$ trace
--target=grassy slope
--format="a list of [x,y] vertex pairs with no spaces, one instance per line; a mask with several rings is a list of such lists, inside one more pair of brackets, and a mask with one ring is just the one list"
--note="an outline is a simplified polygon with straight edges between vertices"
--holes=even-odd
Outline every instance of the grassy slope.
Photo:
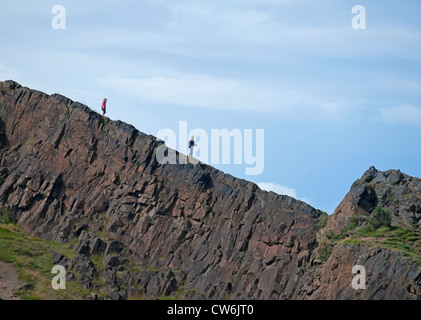
[[391,226],[392,227],[382,227],[376,230],[367,232],[363,230],[353,232],[346,238],[339,241],[339,243],[352,244],[364,244],[375,247],[379,247],[389,249],[389,250],[403,253],[410,257],[414,260],[421,263],[421,234],[418,230],[413,230]]
[[[16,225],[0,223],[0,260],[14,265],[19,273],[19,280],[31,284],[31,289],[25,292],[19,292],[17,295],[24,299],[61,300],[73,300],[84,299],[89,295],[90,291],[82,289],[76,281],[66,281],[66,290],[54,290],[51,285],[51,281],[55,275],[51,273],[53,267],[52,258],[53,253],[60,253],[72,260],[74,254],[73,245],[58,243],[36,238],[26,234]],[[379,247],[406,254],[414,260],[421,263],[421,231],[390,226],[384,226],[374,230],[369,230],[350,225],[337,234],[325,234],[325,247],[321,250],[322,260],[326,261],[334,244],[361,244],[373,247]],[[99,270],[103,269],[102,255],[91,259]],[[163,297],[166,299],[175,297]],[[323,228],[325,224],[319,226]]]
[[[92,291],[85,290],[79,285],[77,281],[66,281],[66,290],[55,290],[52,288],[51,281],[56,274],[51,273],[53,267],[52,256],[55,253],[60,253],[69,259],[73,258],[75,254],[73,248],[74,244],[66,244],[49,241],[42,239],[36,238],[27,234],[18,226],[11,224],[4,224],[0,223],[0,260],[4,262],[13,264],[18,271],[20,281],[30,284],[31,288],[27,291],[17,293],[16,295],[25,300],[79,300],[86,299]],[[107,299],[107,294],[102,292],[103,282],[102,276],[94,280],[95,284],[93,291]],[[96,269],[100,271],[104,269],[103,260],[103,254],[89,258],[94,264]],[[164,296],[156,297],[159,299],[178,299],[179,294],[188,292],[181,288],[173,295],[168,297]],[[143,269],[137,264],[132,262],[125,266],[132,272],[138,272]],[[142,300],[147,299],[142,295],[131,297],[130,300]],[[73,269],[72,272],[79,276]]]
[[[373,247],[378,247],[388,249],[392,251],[403,253],[417,262],[421,263],[421,231],[416,229],[410,229],[394,226],[383,226],[373,230],[373,228],[367,228],[367,226],[358,228],[356,224],[351,223],[346,227],[336,234],[332,232],[326,233],[322,231],[324,235],[319,257],[322,261],[326,261],[330,255],[332,249],[335,244],[361,244]],[[323,229],[323,225],[320,227]]]
[[0,224],[0,260],[14,265],[19,273],[19,280],[31,284],[31,289],[25,292],[18,292],[17,295],[23,299],[62,300],[75,300],[82,299],[88,296],[90,292],[81,288],[77,282],[66,281],[66,290],[55,290],[52,288],[51,281],[56,274],[51,273],[53,267],[52,256],[55,253],[60,253],[69,258],[73,257],[75,253],[69,244],[64,244],[52,242],[32,237],[24,233],[20,228],[15,225],[7,224]]

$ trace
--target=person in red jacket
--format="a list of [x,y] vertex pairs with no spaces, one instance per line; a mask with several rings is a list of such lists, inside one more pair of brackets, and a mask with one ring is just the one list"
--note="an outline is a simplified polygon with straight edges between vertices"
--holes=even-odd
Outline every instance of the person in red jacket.
[[107,100],[108,99],[104,98],[101,108],[103,112],[103,117],[106,113],[106,104]]

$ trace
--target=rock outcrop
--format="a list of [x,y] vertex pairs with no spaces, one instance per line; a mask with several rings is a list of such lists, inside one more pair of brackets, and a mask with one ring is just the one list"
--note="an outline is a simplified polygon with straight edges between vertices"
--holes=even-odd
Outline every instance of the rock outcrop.
[[[325,262],[311,268],[303,276],[302,286],[293,298],[300,299],[357,299],[398,300],[421,299],[421,265],[419,260],[421,251],[420,215],[421,191],[421,179],[408,176],[398,170],[378,171],[375,167],[371,167],[362,177],[353,183],[348,193],[327,221],[327,225],[318,236],[319,245],[316,252],[328,247],[331,252]],[[357,222],[362,225],[366,224],[377,207],[383,208],[391,213],[391,225],[395,228],[406,228],[418,236],[412,240],[417,253],[417,260],[398,250],[390,250],[387,246],[387,239],[383,240],[386,246],[379,246],[380,241],[367,241],[353,238],[360,244],[348,244],[340,242],[326,244],[326,233],[337,234],[345,234],[352,217],[358,217]],[[354,290],[350,282],[357,275],[352,273],[353,266],[363,266],[366,271],[366,290]],[[400,243],[404,248],[408,244]],[[408,251],[413,249],[408,246]]]
[[[159,164],[156,160],[156,152],[163,142],[120,121],[111,121],[83,105],[58,94],[50,95],[23,87],[12,81],[0,82],[0,208],[7,207],[13,220],[29,234],[58,242],[75,242],[76,256],[71,259],[58,255],[51,257],[55,263],[63,263],[70,271],[69,280],[79,281],[84,288],[93,290],[92,300],[98,298],[94,280],[99,274],[104,281],[103,292],[111,299],[168,296],[193,299],[342,299],[354,298],[375,299],[395,297],[412,299],[420,297],[420,264],[397,253],[363,246],[337,245],[326,263],[317,258],[320,241],[319,221],[326,214],[290,197],[260,190],[255,184],[229,175],[203,164]],[[379,202],[396,209],[398,222],[419,227],[419,183],[404,174],[369,172],[351,191],[329,222],[327,228],[339,229],[355,211],[368,215]],[[348,286],[353,276],[349,269],[355,262],[378,268],[370,272],[373,289],[357,292]],[[373,285],[387,280],[391,283],[399,283],[399,288],[375,289]],[[103,257],[103,270],[98,270],[91,262],[92,257]],[[405,204],[390,196],[399,194],[404,197],[413,192]],[[389,193],[386,184],[391,184],[397,188]]]
[[[110,287],[118,287],[117,281],[122,281],[143,292],[132,292],[149,296],[165,295],[177,292],[181,297],[214,299],[233,298],[275,299],[292,297],[303,267],[310,265],[316,243],[317,223],[322,213],[306,204],[292,198],[262,191],[253,183],[238,179],[203,164],[160,165],[155,158],[157,149],[163,142],[140,132],[130,125],[103,117],[84,106],[57,94],[49,95],[22,87],[13,81],[0,83],[0,120],[2,133],[0,205],[7,205],[15,220],[28,234],[65,243],[77,238],[76,252],[85,256],[104,254],[109,270],[107,277]],[[114,261],[113,256],[123,257],[139,264],[142,270],[137,273],[127,271],[119,280],[112,273],[122,262]]]
[[408,176],[398,170],[390,170],[383,172],[379,171],[372,166],[361,178],[353,183],[349,192],[330,218],[328,224],[328,229],[336,232],[347,225],[351,216],[358,215],[369,217],[376,207],[379,206],[389,209],[393,214],[391,224],[411,228],[421,228],[421,179]]
[[[403,254],[380,248],[371,248],[367,246],[359,245],[341,245],[339,244],[334,246],[332,253],[326,262],[305,272],[300,283],[300,287],[292,298],[297,299],[352,300],[360,299],[363,300],[412,300],[421,298],[421,270],[420,263],[414,261]],[[365,268],[365,289],[354,289],[352,285],[352,280],[359,275],[353,272],[354,266],[361,266]]]

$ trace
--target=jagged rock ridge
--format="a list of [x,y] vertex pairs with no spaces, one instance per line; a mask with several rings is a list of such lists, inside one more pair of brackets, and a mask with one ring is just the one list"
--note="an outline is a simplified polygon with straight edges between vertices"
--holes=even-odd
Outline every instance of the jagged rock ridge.
[[317,223],[321,212],[300,201],[260,190],[255,184],[232,177],[206,165],[159,165],[155,159],[155,153],[161,142],[122,122],[110,121],[82,105],[57,94],[49,95],[22,87],[14,82],[8,81],[0,84],[0,112],[3,148],[0,170],[3,182],[0,188],[0,204],[9,206],[15,220],[28,233],[51,240],[65,242],[80,237],[76,250],[87,256],[91,254],[117,254],[140,263],[145,269],[137,274],[126,274],[126,281],[133,287],[142,288],[147,296],[170,293],[180,289],[190,298],[245,298],[268,299],[288,298],[293,294],[302,268],[311,264],[313,250],[316,245]]
[[392,218],[392,224],[413,228],[417,228],[421,227],[421,179],[408,176],[398,170],[390,170],[383,172],[379,171],[374,167],[369,168],[360,179],[354,182],[349,192],[341,203],[336,209],[329,221],[328,228],[331,230],[338,231],[347,224],[350,217],[357,214],[368,217],[378,205],[390,209],[394,214]]
[[[28,233],[54,241],[67,242],[77,239],[76,256],[73,261],[59,255],[52,257],[54,262],[82,272],[81,282],[85,288],[95,290],[93,280],[100,273],[90,261],[91,256],[104,255],[104,290],[112,300],[137,296],[153,297],[176,294],[179,298],[200,299],[334,299],[357,298],[365,299],[399,297],[410,299],[420,297],[420,270],[418,264],[396,252],[364,246],[336,245],[326,263],[318,259],[320,239],[319,220],[325,214],[298,200],[260,190],[255,184],[230,176],[204,164],[159,165],[155,159],[155,153],[162,142],[120,121],[110,121],[83,105],[56,94],[50,95],[23,87],[12,81],[0,82],[0,206],[7,206],[14,220]],[[357,292],[350,287],[352,265],[362,261],[369,265],[382,265],[369,274],[385,284],[380,294],[376,289]],[[329,220],[327,228],[335,228],[335,223],[351,216],[344,201],[342,213]],[[352,208],[367,209],[364,203],[375,198],[366,189]],[[392,278],[385,278],[385,270],[398,270]],[[399,289],[390,285],[391,281],[399,281]],[[141,268],[128,268],[134,262]],[[69,281],[75,276],[70,272]]]
[[[358,217],[360,223],[365,225],[377,207],[381,207],[390,211],[393,228],[404,228],[413,231],[417,236],[412,244],[417,250],[418,254],[415,260],[406,254],[382,247],[367,245],[363,238],[362,244],[344,244],[340,242],[333,246],[331,255],[325,262],[311,268],[303,276],[302,286],[297,297],[305,299],[363,299],[392,300],[421,299],[421,268],[420,264],[421,242],[420,228],[421,224],[421,179],[408,176],[398,170],[378,171],[375,167],[371,167],[362,177],[353,183],[348,193],[329,219],[326,227],[319,234],[318,240],[319,244],[318,251],[324,245],[322,240],[328,232],[339,234],[350,222],[352,217]],[[367,273],[367,288],[363,290],[354,290],[351,285],[352,277],[352,268],[357,265],[364,266]]]

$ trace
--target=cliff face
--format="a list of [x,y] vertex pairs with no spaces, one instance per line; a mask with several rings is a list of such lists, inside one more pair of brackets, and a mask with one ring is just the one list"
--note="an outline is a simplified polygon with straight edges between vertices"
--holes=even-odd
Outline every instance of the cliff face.
[[375,208],[379,206],[387,208],[393,212],[391,224],[411,228],[421,228],[421,179],[408,176],[398,170],[389,170],[385,172],[379,171],[372,167],[365,172],[361,179],[354,182],[349,192],[341,203],[336,209],[334,213],[329,220],[328,227],[329,230],[338,231],[348,223],[351,216],[358,215],[369,217]]
[[[318,239],[319,243],[318,250],[325,249],[332,253],[320,265],[314,266],[304,274],[301,289],[297,290],[297,298],[310,299],[421,299],[421,229],[421,179],[408,176],[398,170],[390,170],[383,172],[371,167],[362,177],[353,183],[349,192],[330,217],[325,228],[319,234]],[[374,212],[378,206],[391,213],[391,227],[375,232],[363,232]],[[351,281],[357,274],[352,274],[352,268],[357,265],[364,267],[366,272],[366,290],[356,290],[352,288]],[[335,241],[326,238],[340,239]],[[350,228],[352,221],[355,225]]]
[[222,299],[226,297],[268,299],[288,298],[293,294],[302,268],[310,265],[311,255],[316,245],[317,222],[322,213],[304,203],[291,198],[261,191],[255,184],[232,177],[205,165],[159,165],[155,159],[156,150],[162,143],[124,123],[110,121],[80,104],[59,95],[48,95],[22,87],[14,82],[9,81],[0,84],[0,110],[2,141],[0,204],[9,207],[15,221],[29,234],[64,243],[78,237],[77,251],[87,256],[104,253],[108,256],[115,254],[139,263],[143,270],[137,273],[127,271],[122,279],[132,287],[141,288],[142,294],[150,296],[178,291],[182,297]]
[[[95,292],[102,291],[114,300],[135,296],[154,297],[162,295],[194,299],[285,299],[362,298],[366,299],[399,297],[420,298],[420,265],[398,253],[362,245],[336,244],[326,262],[318,258],[322,240],[318,222],[325,214],[300,201],[260,190],[255,184],[232,177],[204,164],[159,165],[155,157],[158,148],[163,142],[140,132],[130,125],[103,117],[84,106],[57,94],[49,95],[23,87],[12,81],[0,82],[0,208],[7,207],[14,221],[30,234],[58,242],[75,242],[76,256],[72,259],[58,255],[52,260],[80,273],[79,277],[69,277]],[[403,284],[397,288],[387,285],[380,295],[374,282],[372,290],[356,291],[350,287],[352,265],[362,261],[378,268],[370,273],[373,280]],[[336,231],[354,214],[352,210],[363,210],[368,216],[367,206],[356,200],[352,190],[352,199],[341,205],[326,227]],[[419,226],[418,202],[399,217],[398,222]],[[91,264],[90,258],[103,255],[103,269]],[[93,279],[100,276],[104,281],[103,287],[97,288]],[[370,188],[359,195],[370,203]],[[391,201],[389,207],[406,208],[403,204]],[[397,185],[408,178],[401,173]],[[385,183],[392,179],[389,174],[385,179]],[[386,192],[383,199],[391,199]]]

